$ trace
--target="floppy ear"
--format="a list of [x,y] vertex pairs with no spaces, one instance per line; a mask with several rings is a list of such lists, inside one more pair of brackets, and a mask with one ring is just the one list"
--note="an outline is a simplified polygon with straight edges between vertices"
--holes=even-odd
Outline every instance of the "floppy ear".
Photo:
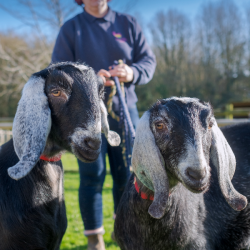
[[38,161],[40,156],[44,150],[47,138],[51,128],[51,112],[48,103],[47,97],[44,92],[45,83],[45,79],[38,75],[38,73],[32,76],[25,85],[22,92],[22,96],[19,102],[13,125],[13,134],[14,148],[16,153],[20,160],[15,166],[9,168],[8,171],[9,176],[17,181],[27,175],[32,169]]
[[119,146],[119,145],[121,141],[120,137],[116,132],[112,131],[109,130],[109,126],[107,118],[107,111],[105,106],[102,100],[100,101],[101,111],[101,121],[102,131],[105,135],[108,141],[111,146]]
[[154,201],[150,206],[148,211],[150,215],[154,218],[159,219],[163,217],[165,213],[167,205],[167,201],[169,196],[169,186],[167,174],[164,165],[164,161],[162,156],[155,142],[154,134],[151,132],[149,120],[151,114],[147,111],[142,117],[139,122],[137,126],[136,133],[132,156],[132,166],[135,173],[138,179],[147,187],[154,192]]
[[218,178],[220,187],[223,195],[227,202],[234,210],[239,211],[243,210],[246,206],[248,202],[246,197],[237,192],[232,185],[231,180],[234,174],[236,166],[236,160],[233,152],[223,134],[215,122],[212,128],[212,135],[211,156],[211,160],[217,169]]

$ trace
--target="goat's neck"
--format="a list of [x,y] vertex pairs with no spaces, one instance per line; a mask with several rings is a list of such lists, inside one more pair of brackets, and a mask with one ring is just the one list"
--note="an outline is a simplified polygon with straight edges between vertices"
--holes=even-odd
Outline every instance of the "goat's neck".
[[[166,213],[165,214],[169,221],[168,225],[173,225],[170,223],[174,222],[174,218],[177,216],[181,216],[182,218],[182,210],[178,208],[183,206],[184,203],[185,205],[185,199],[182,195],[186,196],[185,193],[189,191],[177,180],[169,174],[168,173],[170,187],[169,194],[168,205],[166,209]],[[142,184],[138,178],[136,178],[136,181],[139,187],[139,194],[143,200],[142,193],[143,193],[144,198],[146,195],[148,205],[153,201],[149,198],[154,196],[154,192],[153,192],[144,185]],[[148,210],[148,206],[145,207],[140,207],[146,211]]]
[[[152,197],[154,196],[154,192],[149,189],[144,185],[143,184],[137,177],[135,177],[135,181],[136,181],[139,188],[139,192],[140,194],[142,193],[147,197]],[[169,196],[171,195],[182,186],[177,179],[172,178],[172,176],[168,174],[169,178],[169,186],[170,184]]]
[[58,154],[61,154],[66,150],[64,149],[60,146],[49,136],[47,140],[45,148],[43,154],[48,157],[52,157]]
[[[191,192],[186,188],[178,181],[177,184],[170,188],[170,195],[167,202],[167,205],[164,216],[159,220],[154,218],[149,215],[148,210],[151,204],[152,204],[152,200],[148,199],[146,200],[139,197],[137,192],[133,186],[133,199],[129,199],[129,197],[126,198],[130,201],[128,209],[132,209],[136,219],[138,219],[137,222],[142,224],[145,228],[149,228],[148,232],[149,236],[152,232],[156,232],[168,241],[173,239],[176,233],[177,232],[184,237],[186,237],[188,227],[191,231],[195,225],[191,222],[205,218],[205,210],[203,209],[204,205],[203,194],[195,194]],[[139,182],[140,187],[143,192],[147,192],[147,195],[152,195],[155,194],[140,183]],[[168,180],[172,183],[175,183],[175,181]]]

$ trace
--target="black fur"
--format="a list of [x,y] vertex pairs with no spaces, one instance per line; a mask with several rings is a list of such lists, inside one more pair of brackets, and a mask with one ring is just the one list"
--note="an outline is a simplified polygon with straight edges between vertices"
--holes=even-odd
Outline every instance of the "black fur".
[[[67,222],[63,190],[63,171],[61,161],[55,162],[49,162],[40,160],[29,174],[23,178],[17,181],[12,179],[8,176],[7,169],[15,165],[19,160],[15,152],[12,139],[0,147],[0,250],[59,250],[61,241],[67,226]],[[48,158],[65,150],[72,150],[70,137],[76,128],[86,130],[88,124],[94,124],[97,116],[100,118],[100,111],[99,102],[102,97],[103,86],[98,83],[95,75],[92,69],[82,70],[75,67],[73,63],[61,63],[52,65],[48,68],[33,75],[33,76],[45,78],[45,93],[47,94],[52,118],[52,127],[46,145],[44,153]],[[54,89],[60,89],[64,94],[64,98],[55,98],[51,94]],[[99,153],[98,148],[95,154],[93,149],[89,154],[93,158],[97,157]],[[88,145],[83,146],[87,151]]]
[[[122,250],[138,250],[195,249],[199,250],[204,249],[222,250],[235,249],[250,249],[250,205],[240,212],[234,210],[228,205],[223,196],[218,182],[217,171],[214,165],[210,162],[211,173],[210,182],[204,191],[196,193],[191,189],[187,189],[179,180],[174,171],[174,163],[186,149],[182,146],[186,137],[195,138],[195,133],[202,133],[203,140],[202,143],[206,159],[209,160],[209,146],[211,143],[211,136],[207,130],[211,125],[212,110],[208,104],[198,102],[189,106],[177,101],[167,102],[163,100],[155,105],[151,110],[151,122],[160,114],[159,109],[166,109],[166,122],[171,121],[173,128],[170,135],[164,134],[160,136],[156,134],[152,126],[151,127],[152,131],[155,136],[156,143],[160,150],[165,161],[166,169],[171,187],[167,210],[163,218],[159,220],[153,218],[148,214],[148,209],[152,201],[142,199],[134,188],[134,175],[132,175],[119,204],[115,222],[115,236],[118,243]],[[246,196],[249,202],[250,196],[250,123],[243,123],[241,124],[225,127],[222,130],[235,155],[237,163],[236,170],[232,182],[236,190],[240,193]],[[149,194],[153,194],[149,190],[138,181],[141,190]],[[191,113],[197,125],[190,125],[189,119]]]
[[[67,227],[67,220],[63,193],[59,196],[60,192],[63,191],[63,171],[61,161],[50,163],[40,160],[30,174],[18,181],[11,179],[6,172],[8,168],[16,164],[19,160],[14,150],[13,143],[12,139],[0,148],[0,250],[24,250],[43,249],[49,250],[59,249],[60,244]],[[52,174],[56,178],[49,179]]]

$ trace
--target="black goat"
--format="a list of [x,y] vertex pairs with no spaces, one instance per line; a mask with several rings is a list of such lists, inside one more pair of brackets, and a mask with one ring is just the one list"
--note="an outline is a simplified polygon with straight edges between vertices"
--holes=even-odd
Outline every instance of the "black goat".
[[[211,249],[250,249],[250,206],[246,204],[250,196],[250,123],[244,123],[223,128],[221,132],[217,125],[210,105],[193,98],[173,98],[160,100],[148,111],[142,117],[137,127],[135,143],[133,148],[132,163],[135,172],[132,176],[125,190],[118,207],[115,223],[115,237],[122,250],[149,250],[182,249],[198,250]],[[235,158],[235,154],[237,162],[237,169]],[[234,186],[239,192],[235,191]]]
[[13,138],[0,148],[0,250],[52,250],[59,249],[61,241],[67,227],[67,223],[63,191],[63,170],[59,155],[65,150],[72,152],[82,161],[91,162],[97,159],[100,151],[102,129],[111,144],[115,145],[119,144],[119,137],[115,132],[109,131],[107,120],[107,113],[102,100],[103,94],[103,84],[99,83],[97,77],[92,69],[84,65],[73,63],[60,63],[51,65],[47,68],[37,73],[33,74],[24,87],[13,125]]

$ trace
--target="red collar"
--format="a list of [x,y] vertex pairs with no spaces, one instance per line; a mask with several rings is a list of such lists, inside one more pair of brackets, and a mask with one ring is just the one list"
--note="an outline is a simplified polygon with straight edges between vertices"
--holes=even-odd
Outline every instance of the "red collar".
[[[154,200],[154,195],[150,195],[150,197],[147,197],[149,196],[145,193],[141,191],[140,190],[139,186],[137,182],[136,177],[134,177],[134,185],[137,192],[141,197],[142,199],[149,200]],[[169,191],[169,197],[171,193]]]
[[63,155],[59,154],[53,157],[49,158],[47,156],[43,155],[40,156],[40,159],[45,161],[52,162],[56,162],[61,160],[61,156]]
[[154,200],[154,195],[150,195],[150,197],[147,197],[149,196],[145,193],[141,191],[140,193],[140,189],[137,182],[136,177],[134,179],[134,185],[136,190],[141,197],[142,199],[149,200],[147,199],[152,200]]

